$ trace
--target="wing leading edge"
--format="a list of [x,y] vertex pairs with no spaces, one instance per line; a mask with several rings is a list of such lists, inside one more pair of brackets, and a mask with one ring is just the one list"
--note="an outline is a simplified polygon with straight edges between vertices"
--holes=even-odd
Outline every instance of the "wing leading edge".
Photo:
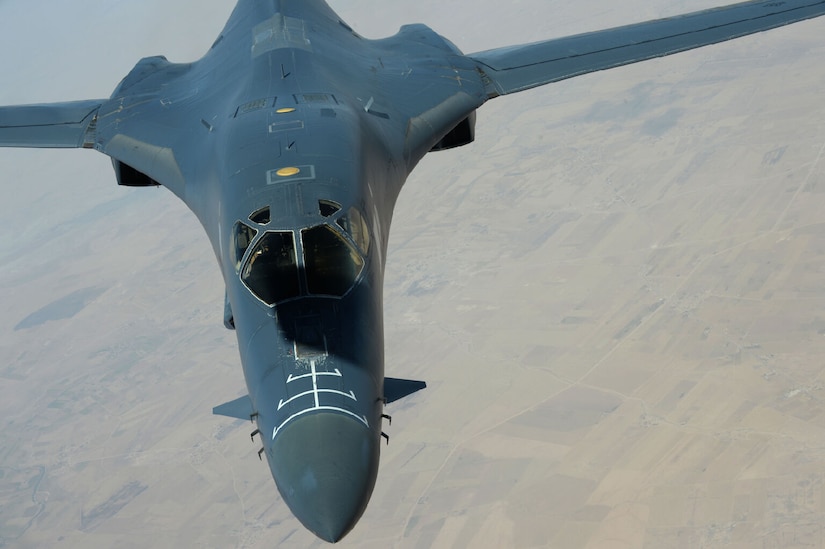
[[485,83],[489,98],[524,90],[588,73],[668,55],[825,15],[825,0],[762,0],[747,2],[656,20],[524,45],[494,49],[469,55],[478,65],[485,78]]

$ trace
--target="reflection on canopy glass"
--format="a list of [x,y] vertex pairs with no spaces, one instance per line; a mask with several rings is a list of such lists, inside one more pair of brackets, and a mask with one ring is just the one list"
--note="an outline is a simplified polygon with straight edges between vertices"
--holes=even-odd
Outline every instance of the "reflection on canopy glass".
[[240,264],[245,252],[256,235],[258,231],[239,221],[233,227],[232,242],[230,248],[231,259],[236,273],[240,271]]
[[283,300],[298,296],[300,292],[294,240],[292,232],[267,232],[261,238],[253,250],[243,270],[241,278],[251,291],[263,301],[270,305]]
[[308,291],[313,294],[340,296],[344,295],[354,284],[363,267],[363,260],[354,247],[340,234],[328,225],[322,225],[301,231]]
[[354,241],[364,254],[368,254],[370,239],[366,222],[359,210],[352,206],[345,216],[340,217],[336,223],[351,235]]

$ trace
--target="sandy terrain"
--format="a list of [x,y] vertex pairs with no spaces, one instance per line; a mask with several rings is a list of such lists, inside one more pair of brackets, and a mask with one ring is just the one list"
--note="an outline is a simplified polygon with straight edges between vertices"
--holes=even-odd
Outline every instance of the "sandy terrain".
[[[425,158],[403,191],[394,219],[385,290],[388,375],[427,380],[429,388],[389,408],[394,419],[371,504],[343,547],[742,547],[823,547],[825,518],[825,223],[825,108],[821,100],[825,21],[814,21],[698,51],[588,76],[493,101],[479,112],[476,144]],[[1,150],[0,298],[4,312],[0,322],[0,547],[302,547],[323,545],[291,517],[249,438],[250,423],[211,416],[211,407],[243,393],[235,336],[221,326],[223,287],[210,247],[195,218],[165,190],[117,188],[108,158],[89,151]],[[165,53],[173,60],[194,60],[212,43],[232,7],[232,0],[50,1],[0,1],[0,104],[105,97],[140,56]],[[524,0],[513,2],[357,1],[331,4],[355,28],[371,38],[392,33],[404,22],[426,22],[468,52],[698,9],[718,2]]]

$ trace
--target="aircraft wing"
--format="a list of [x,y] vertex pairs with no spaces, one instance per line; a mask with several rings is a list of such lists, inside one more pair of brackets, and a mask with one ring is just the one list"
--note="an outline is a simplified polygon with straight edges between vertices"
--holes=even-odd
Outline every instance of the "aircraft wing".
[[97,112],[104,100],[88,100],[82,101],[20,106],[0,107],[0,147],[73,148],[91,148],[94,143],[94,128]]
[[479,70],[483,73],[489,98],[524,90],[588,73],[668,55],[825,15],[825,0],[761,0],[740,3],[678,16],[524,45],[494,49],[469,55],[478,65]]
[[193,101],[201,90],[187,82],[178,83],[177,79],[191,68],[191,64],[172,64],[162,57],[150,57],[141,60],[122,81],[110,99],[0,107],[0,147],[79,148],[93,148],[112,158],[119,184],[136,186],[161,184],[182,198],[186,192],[180,153],[181,145],[191,138],[192,119],[201,133],[207,132],[193,113]]

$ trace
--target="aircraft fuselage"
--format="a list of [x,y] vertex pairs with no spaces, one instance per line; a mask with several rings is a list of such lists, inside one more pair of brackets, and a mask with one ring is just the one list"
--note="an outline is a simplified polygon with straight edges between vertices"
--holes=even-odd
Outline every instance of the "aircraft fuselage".
[[230,123],[227,149],[236,150],[248,146],[273,152],[256,151],[245,164],[236,157],[222,174],[218,247],[249,395],[267,460],[279,490],[295,515],[311,530],[325,539],[337,539],[352,527],[366,506],[377,474],[383,405],[384,353],[382,313],[383,270],[389,220],[396,193],[387,193],[386,188],[400,188],[401,173],[392,171],[387,151],[363,129],[359,111],[349,105],[347,97],[333,89],[306,95],[287,78],[280,80],[264,101],[268,107],[235,116]]
[[[393,206],[411,167],[433,144],[423,141],[411,149],[409,129],[396,114],[381,109],[392,102],[367,86],[370,77],[380,78],[382,46],[358,37],[320,2],[290,3],[288,11],[277,3],[259,2],[251,30],[241,20],[229,25],[209,54],[196,64],[176,67],[156,58],[142,61],[114,95],[100,120],[122,115],[142,85],[151,89],[154,66],[186,75],[187,85],[162,80],[170,104],[186,111],[191,148],[207,152],[181,168],[183,185],[173,189],[193,210],[205,228],[222,269],[227,291],[227,322],[236,332],[249,398],[249,417],[255,422],[273,478],[286,503],[303,524],[321,538],[334,542],[349,531],[364,511],[376,480],[382,429],[384,366],[382,303],[384,261]],[[452,47],[426,28],[415,28],[416,36],[428,38],[421,47],[452,55]],[[224,48],[236,37],[248,41],[248,48]],[[400,66],[391,77],[403,77]]]

